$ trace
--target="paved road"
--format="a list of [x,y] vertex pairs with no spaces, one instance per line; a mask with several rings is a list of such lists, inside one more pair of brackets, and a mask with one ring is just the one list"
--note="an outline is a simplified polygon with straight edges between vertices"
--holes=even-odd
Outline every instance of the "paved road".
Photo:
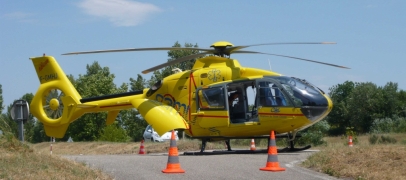
[[323,174],[299,167],[298,164],[311,154],[311,150],[297,153],[278,153],[278,159],[281,167],[286,168],[286,171],[280,172],[261,171],[260,168],[265,167],[268,155],[266,154],[235,154],[221,155],[199,156],[189,156],[179,155],[180,166],[187,172],[180,174],[170,174],[162,173],[161,170],[165,169],[167,164],[168,158],[167,154],[127,155],[89,155],[63,156],[79,162],[85,162],[91,167],[99,169],[109,174],[117,180],[138,179],[172,179],[176,180],[191,179],[197,180],[202,179],[254,179],[307,180],[321,179],[320,180],[336,179],[336,178]]

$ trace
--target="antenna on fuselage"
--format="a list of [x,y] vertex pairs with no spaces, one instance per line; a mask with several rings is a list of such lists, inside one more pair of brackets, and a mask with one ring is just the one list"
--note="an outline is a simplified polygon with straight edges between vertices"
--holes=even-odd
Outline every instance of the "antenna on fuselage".
[[271,71],[272,70],[271,67],[271,66],[269,58],[268,57],[268,61],[269,65]]

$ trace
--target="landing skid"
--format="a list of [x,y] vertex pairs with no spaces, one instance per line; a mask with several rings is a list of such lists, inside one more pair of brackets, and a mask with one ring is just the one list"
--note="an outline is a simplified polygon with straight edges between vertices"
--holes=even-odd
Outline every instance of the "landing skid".
[[215,155],[232,154],[262,154],[267,153],[267,149],[262,149],[264,150],[254,150],[256,151],[248,150],[232,150],[230,151],[226,150],[218,151],[196,152],[184,152],[184,155]]
[[[268,150],[266,149],[261,149],[257,150],[226,150],[218,151],[194,152],[184,152],[183,155],[215,155],[234,154],[264,154],[268,153]],[[311,148],[311,145],[309,145],[302,148],[293,148],[287,147],[282,149],[278,149],[277,152],[280,153],[298,152],[301,151]]]
[[307,145],[307,146],[301,148],[297,148],[293,147],[294,148],[290,147],[287,147],[283,149],[278,149],[278,153],[281,152],[294,152],[303,151],[308,149],[311,148],[311,145]]
[[[230,144],[230,140],[226,140],[226,142],[227,150],[215,151],[205,152],[206,142],[207,144],[207,139],[203,139],[202,142],[202,144],[200,152],[184,152],[184,155],[214,155],[233,154],[261,154],[268,153],[268,149],[248,150],[232,150]],[[310,146],[312,145],[308,145],[304,147],[300,148],[295,148],[294,145],[294,141],[292,140],[290,141],[289,142],[289,147],[284,148],[282,149],[278,149],[277,151],[278,153],[287,152],[296,152],[306,150],[312,147]],[[269,143],[269,138],[268,140],[268,145]]]
[[[223,151],[197,152],[184,152],[183,155],[215,155],[234,154],[267,154],[269,150],[265,149],[261,149],[259,150],[235,150],[227,151],[223,150]],[[302,148],[296,148],[292,149],[288,147],[282,149],[278,149],[277,152],[280,153],[286,153],[302,151],[308,149],[312,147],[309,145]]]
[[[296,152],[306,150],[312,147],[310,146],[312,145],[308,145],[304,147],[300,148],[295,148],[295,142],[294,140],[296,136],[296,133],[290,134],[292,133],[288,133],[288,134],[287,138],[289,143],[289,147],[284,148],[282,152]],[[302,136],[298,136],[296,137],[300,137]],[[268,143],[269,145],[269,141],[268,139]],[[291,137],[293,138],[290,138]],[[278,151],[279,153],[279,150]]]

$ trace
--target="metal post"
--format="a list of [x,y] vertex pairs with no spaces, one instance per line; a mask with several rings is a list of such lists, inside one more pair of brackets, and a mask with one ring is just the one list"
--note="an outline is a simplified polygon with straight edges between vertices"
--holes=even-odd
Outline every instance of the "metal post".
[[19,136],[19,140],[22,142],[24,142],[24,127],[23,120],[18,120],[18,126]]
[[17,120],[18,124],[19,138],[20,141],[23,142],[24,142],[24,126],[23,122],[24,118],[23,113],[23,103],[18,102],[17,105],[17,109],[19,110],[18,114],[19,113]]

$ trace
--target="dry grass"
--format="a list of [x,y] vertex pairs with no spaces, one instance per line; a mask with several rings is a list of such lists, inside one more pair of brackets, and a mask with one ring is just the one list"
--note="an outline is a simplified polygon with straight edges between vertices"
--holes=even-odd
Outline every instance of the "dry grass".
[[[56,155],[78,155],[82,154],[85,155],[108,154],[138,154],[141,145],[140,142],[117,143],[109,142],[58,142],[56,143],[52,143],[52,153]],[[200,151],[201,142],[198,140],[178,140],[177,143],[177,147],[179,151]],[[169,142],[157,143],[149,142],[145,142],[144,146],[146,153],[161,153],[168,152]],[[50,154],[50,142],[44,142],[30,145],[35,151],[44,154]],[[226,149],[224,141],[220,141],[218,142],[208,142],[206,146],[206,150],[224,150]],[[246,148],[249,149],[249,143],[247,143]],[[240,147],[238,146],[231,146],[234,147]]]
[[310,156],[302,165],[305,167],[337,177],[345,177],[355,179],[380,179],[378,180],[387,179],[406,179],[406,173],[405,169],[406,165],[406,146],[404,143],[406,139],[404,134],[393,134],[389,135],[385,135],[397,139],[397,144],[379,144],[373,145],[369,144],[368,136],[362,136],[358,137],[358,140],[353,147],[348,147],[347,139],[338,137],[332,138],[333,137],[325,138],[328,143],[326,147],[320,147],[321,151]]
[[78,163],[55,156],[47,155],[35,152],[33,149],[11,137],[0,137],[0,179],[112,179],[112,178],[98,170],[90,169],[84,164]]

